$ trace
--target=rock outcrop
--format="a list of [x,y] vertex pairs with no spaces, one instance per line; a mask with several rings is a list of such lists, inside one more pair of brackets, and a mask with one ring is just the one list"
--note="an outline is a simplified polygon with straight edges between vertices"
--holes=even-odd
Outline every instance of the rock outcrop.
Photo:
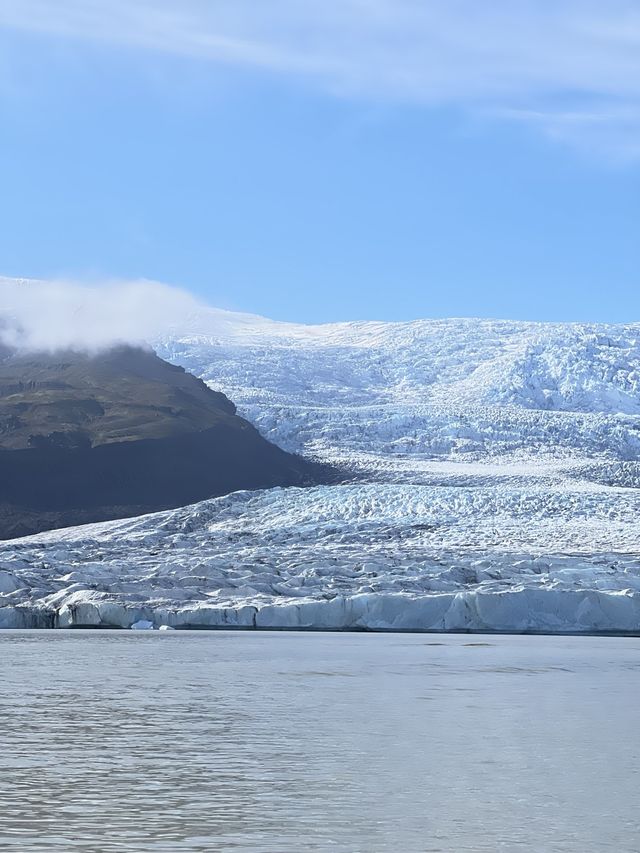
[[125,517],[179,506],[237,490],[320,482],[327,477],[327,469],[285,452],[262,437],[254,427],[238,415],[232,402],[189,373],[158,358],[151,350],[121,347],[96,355],[69,352],[6,355],[0,363],[0,538],[10,538],[68,525]]

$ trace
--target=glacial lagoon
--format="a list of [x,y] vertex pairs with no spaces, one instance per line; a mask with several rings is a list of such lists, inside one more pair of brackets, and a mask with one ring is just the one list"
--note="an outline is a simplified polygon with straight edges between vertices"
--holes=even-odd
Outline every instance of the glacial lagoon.
[[336,851],[340,853],[506,851],[553,853],[629,853],[640,850],[640,727],[640,638],[476,635],[260,632],[61,631],[0,631],[0,756],[0,848],[6,853],[104,853],[154,851],[252,851],[256,853]]

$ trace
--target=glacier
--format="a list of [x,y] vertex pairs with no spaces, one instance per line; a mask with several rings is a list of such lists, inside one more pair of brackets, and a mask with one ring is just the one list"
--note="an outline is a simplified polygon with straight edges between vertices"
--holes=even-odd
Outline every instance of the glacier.
[[336,485],[236,493],[167,512],[46,533],[0,544],[0,627],[145,626],[356,630],[612,632],[640,632],[640,325],[546,324],[460,319],[397,323],[359,322],[306,326],[205,308],[159,333],[151,342],[160,356],[179,364],[229,396],[266,437],[283,447],[335,465],[343,477]]

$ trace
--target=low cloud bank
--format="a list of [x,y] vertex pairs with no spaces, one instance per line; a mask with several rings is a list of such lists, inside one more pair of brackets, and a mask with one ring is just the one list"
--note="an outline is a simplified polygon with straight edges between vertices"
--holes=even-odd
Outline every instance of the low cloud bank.
[[31,351],[50,351],[68,349],[96,352],[120,344],[143,344],[179,325],[183,325],[203,307],[191,294],[178,288],[147,280],[108,283],[90,286],[73,282],[0,279],[0,341],[4,346]]

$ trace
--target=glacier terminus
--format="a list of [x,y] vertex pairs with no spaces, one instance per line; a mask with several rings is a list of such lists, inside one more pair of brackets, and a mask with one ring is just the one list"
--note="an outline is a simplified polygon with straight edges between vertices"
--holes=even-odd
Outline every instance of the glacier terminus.
[[279,447],[335,466],[341,477],[336,484],[236,492],[170,511],[48,532],[3,543],[0,548],[0,627],[115,626],[440,631],[640,632],[640,325],[556,324],[460,319],[398,323],[358,322],[303,326],[205,308],[148,341],[162,358],[184,367],[236,403],[239,413]]

